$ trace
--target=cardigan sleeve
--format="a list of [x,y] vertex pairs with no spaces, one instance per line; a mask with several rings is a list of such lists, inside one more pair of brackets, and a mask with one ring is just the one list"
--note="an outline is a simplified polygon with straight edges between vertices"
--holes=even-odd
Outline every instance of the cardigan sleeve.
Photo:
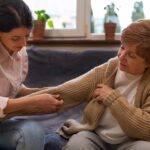
[[117,120],[124,132],[130,137],[138,139],[150,141],[150,90],[146,98],[146,103],[140,108],[136,106],[132,105],[127,102],[126,98],[121,95],[118,90],[113,90],[106,99],[104,104],[111,108],[110,109],[112,113],[112,114]]
[[48,87],[47,89],[39,91],[29,95],[27,96],[32,96],[34,95],[46,93],[55,94],[59,94],[60,96],[64,101],[63,109],[66,108],[68,108],[77,105],[83,101],[87,101],[89,100],[91,95],[92,95],[92,89],[94,89],[95,85],[95,69],[93,69],[88,72],[78,77],[68,81],[60,85],[53,87]]
[[116,68],[117,57],[116,59],[116,57],[107,61],[107,62],[92,69],[86,73],[78,77],[64,83],[54,87],[48,87],[47,89],[36,92],[26,96],[29,96],[27,97],[39,94],[47,93],[54,94],[60,94],[60,97],[64,100],[64,104],[61,110],[65,108],[73,107],[74,106],[79,104],[83,101],[89,101],[92,99],[93,93],[95,89],[97,84],[100,83],[104,82],[105,74],[107,71],[108,66],[112,65],[113,63],[114,67],[111,68]]
[[78,77],[64,83],[60,85],[53,87],[48,87],[47,89],[39,91],[29,95],[27,96],[31,96],[44,93],[56,94],[60,94],[60,97],[64,100],[64,104],[62,108],[62,109],[71,107],[79,104],[83,101],[88,101],[92,99],[93,93],[98,82],[101,82],[104,75],[104,70],[106,69],[107,63],[100,65],[92,69],[86,73]]

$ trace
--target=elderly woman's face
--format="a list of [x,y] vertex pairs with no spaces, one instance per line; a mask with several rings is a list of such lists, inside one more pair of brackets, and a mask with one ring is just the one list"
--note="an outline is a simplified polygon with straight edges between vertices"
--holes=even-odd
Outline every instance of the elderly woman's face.
[[140,74],[144,73],[145,69],[149,67],[150,67],[150,64],[146,64],[143,58],[137,55],[136,52],[135,47],[136,49],[135,45],[122,44],[119,50],[118,54],[119,62],[119,66],[120,70],[124,71],[125,72],[137,75]]

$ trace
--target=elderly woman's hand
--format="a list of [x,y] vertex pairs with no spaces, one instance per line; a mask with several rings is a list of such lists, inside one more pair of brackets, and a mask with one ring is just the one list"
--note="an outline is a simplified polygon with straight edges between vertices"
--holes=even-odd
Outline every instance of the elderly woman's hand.
[[107,85],[103,84],[98,84],[94,92],[94,93],[93,97],[97,99],[96,100],[100,102],[104,102],[105,98],[110,94],[113,89]]

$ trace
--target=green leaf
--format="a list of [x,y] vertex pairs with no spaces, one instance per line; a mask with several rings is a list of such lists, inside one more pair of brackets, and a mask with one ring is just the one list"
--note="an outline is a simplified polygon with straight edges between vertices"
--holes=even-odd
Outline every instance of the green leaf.
[[54,25],[52,20],[49,20],[47,23],[49,27],[54,29]]

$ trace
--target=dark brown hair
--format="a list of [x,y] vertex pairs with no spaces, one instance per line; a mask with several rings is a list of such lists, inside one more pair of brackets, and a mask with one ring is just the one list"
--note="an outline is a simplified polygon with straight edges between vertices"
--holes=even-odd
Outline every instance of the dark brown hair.
[[32,27],[32,17],[31,12],[29,8],[23,0],[0,0],[0,32],[8,32],[13,29],[16,28],[21,27],[25,27],[29,29],[33,28]]

